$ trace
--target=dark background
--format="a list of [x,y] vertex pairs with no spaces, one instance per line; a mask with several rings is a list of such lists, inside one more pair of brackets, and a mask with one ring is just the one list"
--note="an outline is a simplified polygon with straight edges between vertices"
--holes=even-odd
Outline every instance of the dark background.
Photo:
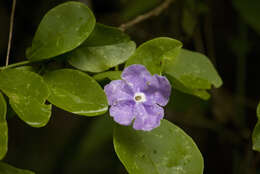
[[[205,174],[255,174],[260,173],[260,155],[252,150],[251,134],[257,119],[256,114],[256,108],[259,97],[260,82],[259,78],[260,52],[259,46],[260,32],[254,24],[248,22],[246,14],[241,12],[235,5],[234,0],[175,0],[170,6],[158,16],[151,18],[130,28],[126,31],[138,45],[153,38],[163,36],[171,37],[182,41],[186,48],[204,53],[211,59],[223,80],[224,84],[221,88],[212,90],[212,98],[208,101],[203,101],[197,98],[175,91],[167,108],[166,118],[182,128],[193,138],[203,155],[205,163]],[[113,149],[112,138],[112,121],[107,117],[87,118],[74,115],[55,108],[50,122],[46,127],[39,129],[31,128],[25,124],[17,117],[12,117],[12,111],[8,114],[9,134],[9,151],[4,161],[17,167],[34,170],[37,174],[101,174],[105,173],[122,174],[127,172],[119,161]],[[33,36],[42,17],[47,11],[66,0],[18,0],[16,8],[13,39],[11,51],[10,63],[25,60],[25,49],[30,46]],[[96,16],[98,22],[113,26],[117,26],[129,20],[158,6],[162,2],[158,0],[81,0],[91,8]],[[11,11],[12,1],[8,0],[0,0],[0,65],[4,66],[7,47],[10,15]],[[260,11],[260,5],[256,0],[246,0],[249,11],[252,6]],[[260,12],[257,19],[260,19]]]

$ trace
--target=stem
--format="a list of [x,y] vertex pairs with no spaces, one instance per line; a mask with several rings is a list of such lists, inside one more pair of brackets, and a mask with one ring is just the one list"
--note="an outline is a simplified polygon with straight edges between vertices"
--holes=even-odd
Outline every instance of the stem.
[[163,11],[169,7],[169,5],[175,0],[165,0],[161,5],[156,8],[153,9],[147,13],[146,13],[142,15],[138,16],[132,20],[126,23],[121,25],[119,28],[123,31],[124,31],[130,27],[131,27],[149,18],[153,16],[157,16],[163,12]]
[[28,61],[24,61],[9,65],[8,65],[4,67],[0,67],[0,70],[2,70],[15,67],[25,65],[33,62],[26,60]]
[[8,66],[9,62],[10,51],[11,47],[12,37],[13,30],[14,16],[15,12],[16,0],[13,0],[11,15],[10,22],[9,36],[8,45],[7,51],[6,62],[6,67]]

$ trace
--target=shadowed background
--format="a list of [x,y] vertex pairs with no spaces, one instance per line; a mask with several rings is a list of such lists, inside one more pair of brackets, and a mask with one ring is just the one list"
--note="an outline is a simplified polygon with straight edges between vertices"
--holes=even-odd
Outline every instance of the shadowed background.
[[[260,15],[256,9],[260,9],[260,0],[220,0],[216,1],[210,0],[173,0],[173,3],[158,16],[150,18],[127,29],[126,33],[138,44],[156,37],[165,36],[174,38],[183,42],[185,48],[198,51],[207,55],[215,65],[224,82],[222,88],[211,91],[212,97],[208,102],[174,90],[169,105],[168,103],[166,118],[184,129],[194,140],[203,154],[205,165],[205,174],[260,174],[260,154],[251,150],[251,134],[256,121],[256,105],[260,98],[259,92],[260,86],[259,74],[260,56],[260,51],[258,47],[260,39],[260,26],[259,21]],[[108,116],[91,118],[73,115],[55,108],[50,123],[45,127],[40,129],[30,128],[10,112],[8,113],[9,135],[9,149],[5,161],[19,168],[31,169],[38,174],[86,174],[105,173],[122,174],[127,172],[119,161],[113,149],[112,139],[113,123]],[[16,62],[25,60],[25,49],[30,46],[35,31],[41,19],[47,11],[66,0],[24,0],[17,2],[15,17],[13,40],[10,59],[10,64]],[[160,5],[164,1],[156,0],[80,0],[91,8],[96,16],[98,22],[114,26],[118,26]],[[4,66],[7,47],[10,15],[11,11],[12,1],[8,0],[1,0],[0,5],[0,65]]]

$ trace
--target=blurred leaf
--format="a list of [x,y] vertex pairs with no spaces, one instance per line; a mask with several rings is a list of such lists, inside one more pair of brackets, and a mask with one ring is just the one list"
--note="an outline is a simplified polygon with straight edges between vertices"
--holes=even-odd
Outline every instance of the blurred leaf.
[[33,174],[35,173],[28,170],[19,169],[12,166],[8,164],[1,162],[0,163],[0,173],[3,174]]
[[[67,174],[76,173],[82,173],[82,171],[84,171],[89,170],[92,166],[89,165],[93,165],[98,165],[95,160],[93,160],[97,155],[98,153],[98,156],[103,155],[104,151],[103,151],[107,144],[111,141],[113,133],[113,125],[114,123],[108,115],[108,114],[102,115],[104,116],[94,118],[89,128],[84,129],[83,136],[80,140],[80,142],[78,146],[74,150],[72,158],[70,160],[69,165],[67,165],[65,170]],[[99,150],[103,148],[102,152]],[[87,163],[88,165],[83,165]]]
[[184,31],[188,36],[192,36],[193,33],[197,24],[197,17],[193,12],[186,8],[185,7],[182,11],[182,22],[181,20],[182,27]]
[[211,89],[211,85],[213,85],[217,88],[222,85],[222,81],[214,67],[208,58],[204,55],[197,52],[187,51],[189,50],[182,49],[178,57],[175,59],[170,60],[166,62],[164,70],[166,74],[170,76],[173,81],[172,83],[175,88],[185,93],[191,94],[199,97],[203,99],[209,99],[209,94],[203,90]]
[[233,4],[236,10],[238,10],[241,15],[250,26],[259,34],[260,34],[260,25],[259,21],[260,15],[259,11],[260,7],[260,1],[258,0],[249,0],[251,1],[245,0],[232,0]]
[[162,2],[162,0],[148,0],[150,1],[142,0],[129,0],[126,4],[124,9],[123,10],[121,15],[123,18],[123,20],[130,20],[130,19],[142,14],[153,8],[154,8]]
[[257,113],[258,121],[254,129],[252,137],[253,145],[253,149],[260,152],[260,102],[257,108]]
[[105,80],[103,79],[107,78],[112,81],[112,80],[116,80],[121,79],[121,73],[123,72],[119,71],[108,71],[106,72],[100,73],[93,76],[94,79],[98,81]]
[[95,72],[101,72],[109,69],[110,68],[120,64],[124,62],[134,53],[136,46],[134,42],[130,40],[128,36],[118,29],[114,27],[106,26],[101,24],[97,24],[94,30],[88,39],[78,48],[74,50],[67,55],[69,58],[69,63],[74,67],[84,71]]
[[28,124],[33,127],[41,127],[45,126],[48,122],[50,118],[51,114],[51,105],[45,105],[45,102],[49,94],[49,91],[47,86],[44,82],[41,76],[33,72],[16,69],[8,69],[0,72],[0,88],[9,98],[10,104],[13,109],[22,120]]
[[94,28],[95,24],[95,18],[93,14],[89,8],[85,5],[83,3],[70,1],[57,6],[49,11],[47,13],[43,18],[37,30],[32,43],[32,47],[27,50],[26,55],[32,61],[45,59],[54,57],[72,50],[80,45],[90,34]]
[[161,126],[149,132],[139,131],[134,130],[132,127],[116,126],[114,134],[114,142],[115,150],[119,158],[126,168],[129,174],[171,174],[203,174],[203,159],[201,154],[199,150],[191,138],[182,130],[173,124],[166,120],[161,120]]
[[0,91],[0,160],[2,160],[6,154],[8,149],[8,128],[6,118],[7,109],[7,105],[4,97]]
[[67,69],[55,70],[57,71],[50,72],[44,75],[44,78],[49,87],[51,91],[51,95],[48,99],[51,103],[62,109],[75,114],[87,116],[94,116],[103,114],[107,111],[108,107],[106,96],[103,90],[97,82],[91,77],[85,73],[81,72],[77,70]]
[[164,64],[164,63],[166,59],[170,60],[173,59],[178,56],[181,46],[182,48],[182,44],[181,42],[174,39],[169,38],[165,37],[160,37],[162,38],[157,38],[146,42],[139,46],[136,51],[129,59],[126,63],[126,67],[127,66],[134,64],[140,64],[145,65],[148,70],[153,74],[161,74]]

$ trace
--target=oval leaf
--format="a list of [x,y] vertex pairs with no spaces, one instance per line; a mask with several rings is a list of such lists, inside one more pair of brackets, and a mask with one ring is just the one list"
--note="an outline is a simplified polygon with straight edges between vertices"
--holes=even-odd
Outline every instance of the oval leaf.
[[0,160],[2,160],[6,154],[8,149],[8,128],[6,118],[7,109],[7,105],[5,100],[4,97],[0,91]]
[[162,70],[162,68],[166,59],[172,59],[177,56],[182,46],[181,42],[174,39],[163,37],[159,38],[157,38],[144,43],[140,46],[138,47],[136,51],[129,59],[126,63],[126,66],[129,66],[133,64],[140,64],[145,65],[148,70],[153,74],[161,74]]
[[85,5],[83,3],[70,1],[62,4],[50,10],[43,18],[39,26],[33,39],[32,46],[27,51],[26,55],[28,59],[33,60],[40,60],[49,58],[54,57],[72,50],[77,47],[89,36],[93,29],[95,25],[95,18],[93,14],[89,8]]
[[136,46],[134,42],[130,40],[128,36],[118,29],[113,27],[106,26],[101,24],[97,24],[94,30],[88,39],[78,48],[74,50],[67,55],[69,58],[69,63],[76,68],[84,71],[95,72],[101,72],[109,69],[110,68],[120,64],[124,62],[134,53]]
[[9,98],[10,104],[13,109],[22,120],[28,124],[33,127],[41,127],[45,126],[48,122],[50,118],[51,114],[51,105],[45,105],[46,100],[49,94],[49,91],[47,86],[39,75],[33,72],[16,69],[8,69],[0,72],[0,88]]
[[35,173],[28,170],[19,169],[12,166],[8,164],[1,162],[0,163],[0,173],[3,174],[33,174]]
[[103,90],[97,82],[93,78],[86,74],[82,72],[76,70],[68,69],[63,69],[51,72],[44,75],[45,80],[49,86],[51,93],[50,97],[48,99],[51,103],[62,109],[75,114],[87,116],[93,116],[102,114],[107,111],[108,107],[106,96]]
[[205,99],[209,98],[209,95],[206,95],[206,89],[211,89],[212,84],[217,88],[222,85],[222,81],[220,77],[212,64],[208,58],[204,55],[200,53],[187,50],[181,49],[179,56],[171,60],[167,60],[164,68],[164,72],[168,75],[177,80],[179,84],[176,89],[180,90],[183,92],[191,94]]
[[260,104],[259,102],[257,109],[257,113],[258,121],[254,129],[252,137],[253,145],[253,149],[260,152]]
[[160,127],[157,128],[149,132],[137,131],[129,127],[117,125],[115,129],[114,136],[114,144],[115,150],[119,158],[126,168],[129,174],[194,174],[203,174],[203,159],[201,154],[199,150],[191,138],[183,131],[179,128],[166,120],[162,120]]

